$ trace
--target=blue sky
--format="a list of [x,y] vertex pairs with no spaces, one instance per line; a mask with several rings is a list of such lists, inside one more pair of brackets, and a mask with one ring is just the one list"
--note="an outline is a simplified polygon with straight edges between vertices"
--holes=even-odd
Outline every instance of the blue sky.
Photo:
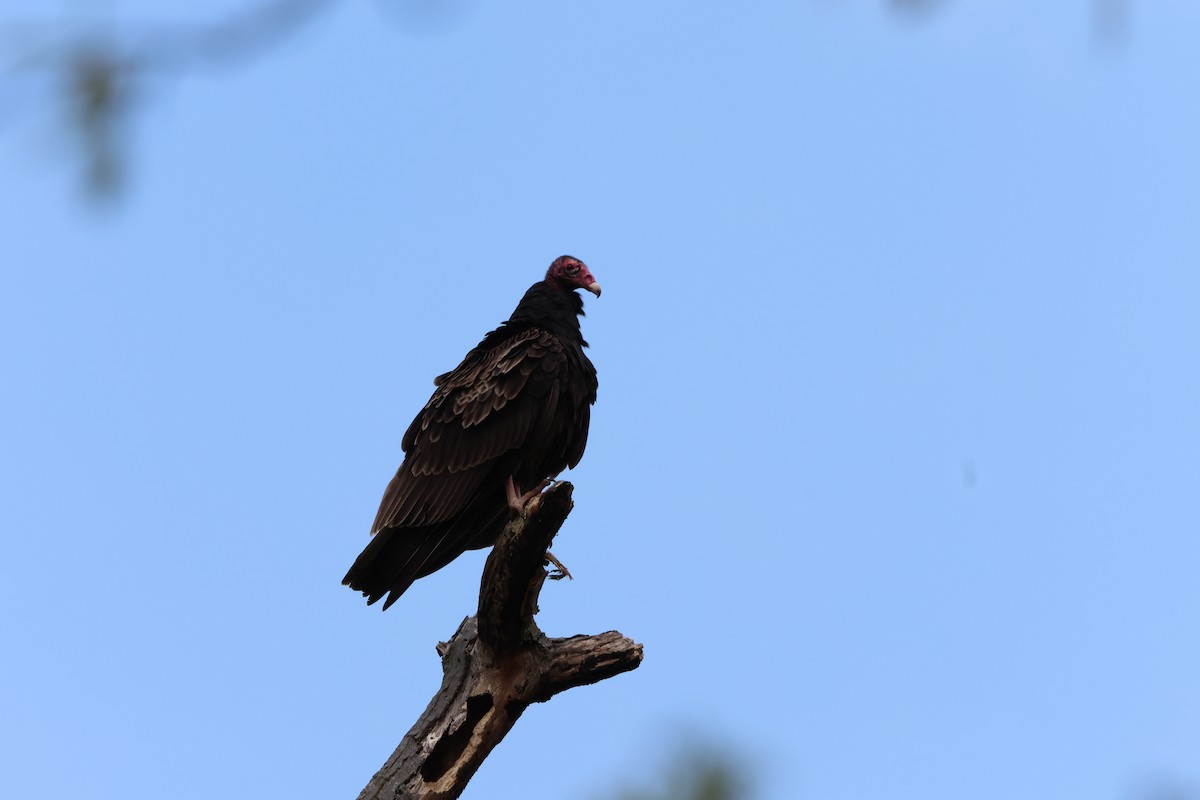
[[[400,456],[400,437],[439,375],[500,320],[559,253],[583,257],[606,289],[584,322],[601,382],[588,453],[574,474],[577,507],[554,547],[577,578],[546,587],[539,622],[551,636],[619,629],[646,645],[641,669],[530,709],[472,782],[467,797],[508,797],[535,774],[547,796],[596,800],[651,777],[682,738],[713,739],[745,761],[765,798],[1128,799],[1150,783],[1200,788],[1200,369],[1200,168],[1195,3],[1135,3],[1126,45],[1108,49],[1092,38],[1087,4],[958,0],[918,22],[864,0],[787,3],[466,4],[457,23],[417,35],[365,4],[343,4],[264,59],[149,86],[130,132],[131,182],[118,205],[99,211],[82,198],[67,136],[48,102],[0,128],[0,529],[6,555],[0,562],[0,795],[25,798],[64,785],[98,798],[302,796],[354,797],[428,702],[441,676],[433,647],[471,613],[484,554],[475,552],[415,586],[385,615],[340,585]],[[164,19],[156,4],[129,2],[98,16],[111,22]],[[187,3],[170,13],[201,21],[235,4]]]

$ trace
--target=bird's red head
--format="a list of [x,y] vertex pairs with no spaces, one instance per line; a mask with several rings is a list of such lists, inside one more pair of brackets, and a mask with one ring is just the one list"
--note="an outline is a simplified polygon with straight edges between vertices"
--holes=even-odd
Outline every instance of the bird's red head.
[[568,255],[564,255],[556,259],[550,266],[546,275],[545,281],[552,286],[569,291],[578,288],[583,288],[600,298],[601,288],[586,265],[580,260]]

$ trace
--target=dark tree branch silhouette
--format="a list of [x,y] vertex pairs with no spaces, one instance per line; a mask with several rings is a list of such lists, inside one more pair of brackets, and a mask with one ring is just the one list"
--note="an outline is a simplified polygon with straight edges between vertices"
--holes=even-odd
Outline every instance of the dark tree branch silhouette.
[[438,644],[445,674],[439,691],[393,753],[359,795],[359,800],[392,800],[396,798],[456,799],[491,751],[497,746],[530,704],[544,701],[567,689],[596,682],[637,668],[643,659],[642,646],[614,630],[596,635],[549,639],[534,622],[539,594],[548,573],[544,569],[548,547],[573,507],[571,483],[559,482],[529,502],[523,515],[510,521],[490,553],[482,576],[477,616],[466,618],[449,642]]

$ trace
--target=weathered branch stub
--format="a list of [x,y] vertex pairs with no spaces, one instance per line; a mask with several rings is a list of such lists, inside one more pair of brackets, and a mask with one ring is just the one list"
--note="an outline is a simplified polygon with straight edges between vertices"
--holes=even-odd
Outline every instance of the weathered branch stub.
[[459,797],[470,778],[530,704],[545,701],[567,689],[596,682],[636,668],[642,662],[642,646],[615,631],[589,636],[547,638],[533,622],[540,590],[546,578],[545,553],[573,506],[571,483],[559,482],[529,502],[522,517],[512,519],[498,539],[484,567],[477,616],[465,619],[449,642],[438,645],[445,672],[440,690],[388,760],[359,795],[359,800],[441,800]]

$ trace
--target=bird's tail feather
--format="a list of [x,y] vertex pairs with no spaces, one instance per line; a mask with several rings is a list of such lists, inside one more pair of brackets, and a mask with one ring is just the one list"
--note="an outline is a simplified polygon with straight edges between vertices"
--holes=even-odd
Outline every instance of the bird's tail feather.
[[377,533],[355,561],[343,579],[343,584],[363,593],[369,605],[388,595],[383,607],[384,611],[401,596],[414,581],[439,569],[467,550],[492,544],[503,526],[508,505],[479,504],[471,513],[466,513],[445,522],[427,526],[404,528],[385,528]]

